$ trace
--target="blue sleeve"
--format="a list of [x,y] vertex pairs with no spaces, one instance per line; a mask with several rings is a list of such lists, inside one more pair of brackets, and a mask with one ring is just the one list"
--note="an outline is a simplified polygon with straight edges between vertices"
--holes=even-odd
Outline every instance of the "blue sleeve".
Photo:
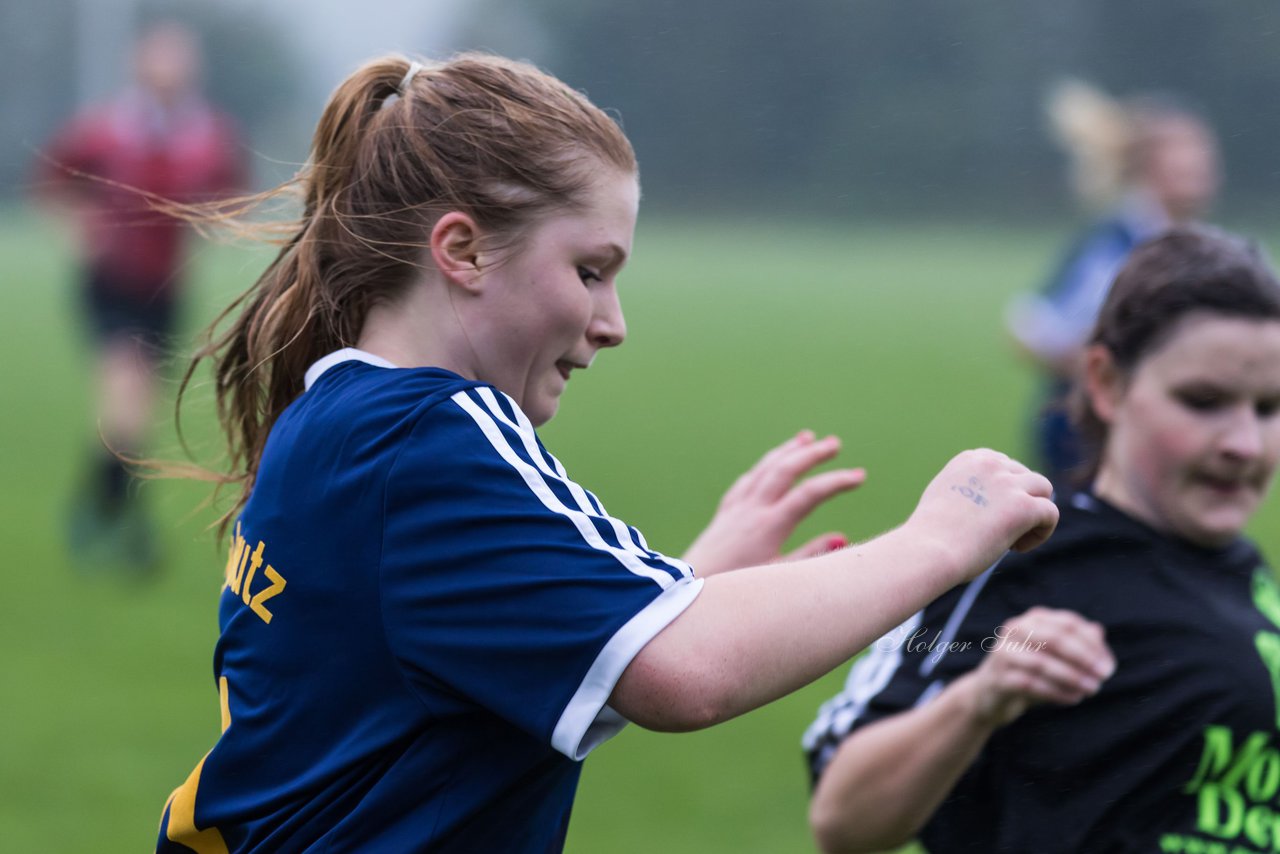
[[1106,220],[1093,227],[1074,245],[1043,289],[1044,296],[1053,304],[1064,310],[1085,300],[1087,294],[1107,291],[1112,278],[1135,245],[1134,237],[1118,221]]
[[463,390],[430,409],[420,420],[387,477],[381,575],[383,614],[390,644],[410,682],[428,706],[462,700],[493,713],[577,760],[626,724],[605,705],[618,678],[639,650],[693,600],[701,586],[685,563],[651,551],[636,530],[609,516],[597,498],[569,479],[560,463],[543,448],[527,419],[511,399],[484,386]]
[[1047,358],[1060,357],[1083,345],[1088,337],[1111,284],[1135,244],[1134,236],[1118,222],[1109,220],[1094,227],[1070,251],[1040,293],[1023,295],[1012,302],[1007,313],[1007,323],[1013,335],[1028,349]]
[[968,584],[948,592],[876,642],[852,667],[843,690],[820,708],[817,716],[802,739],[813,783],[817,781],[844,739],[858,728],[927,703],[956,678],[976,668],[996,640],[996,629],[1005,621],[1028,609],[1017,584],[997,564]]

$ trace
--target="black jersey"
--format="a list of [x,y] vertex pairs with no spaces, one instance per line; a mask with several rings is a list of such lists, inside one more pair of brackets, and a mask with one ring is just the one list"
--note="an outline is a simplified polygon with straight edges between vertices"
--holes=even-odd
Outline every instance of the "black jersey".
[[1243,538],[1225,549],[1205,549],[1164,536],[1091,496],[1080,494],[1063,503],[1060,525],[1048,543],[1027,555],[1011,555],[974,581],[943,596],[881,640],[853,668],[844,692],[824,705],[804,738],[813,776],[820,775],[842,739],[854,729],[928,701],[1002,641],[1003,623],[1036,605],[1072,610],[1103,625],[1118,669],[1097,695],[1075,706],[1039,705],[996,733],[923,830],[920,838],[931,852],[1050,854],[1057,852],[1193,852],[1228,854],[1280,851],[1280,747],[1277,693],[1280,688],[1280,591],[1255,547]]

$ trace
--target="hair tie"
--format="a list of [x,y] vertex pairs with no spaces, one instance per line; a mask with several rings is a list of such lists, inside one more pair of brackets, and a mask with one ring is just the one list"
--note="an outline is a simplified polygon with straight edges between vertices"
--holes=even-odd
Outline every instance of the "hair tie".
[[396,88],[399,95],[403,97],[407,91],[415,76],[424,69],[423,65],[416,61],[412,61],[408,69]]

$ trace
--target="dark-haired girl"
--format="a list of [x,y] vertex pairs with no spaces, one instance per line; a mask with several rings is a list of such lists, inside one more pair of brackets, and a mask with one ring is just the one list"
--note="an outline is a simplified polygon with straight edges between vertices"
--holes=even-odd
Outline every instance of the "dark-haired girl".
[[1276,851],[1279,811],[1280,590],[1260,553],[1240,532],[1259,509],[1280,458],[1280,285],[1252,247],[1220,232],[1175,230],[1138,248],[1116,279],[1086,351],[1080,424],[1100,450],[1087,491],[1060,496],[1061,524],[1049,542],[1033,554],[1010,556],[967,585],[940,598],[883,638],[854,666],[844,691],[824,706],[804,739],[816,785],[810,819],[819,844],[827,852],[879,851],[919,837],[931,853],[1266,852]]

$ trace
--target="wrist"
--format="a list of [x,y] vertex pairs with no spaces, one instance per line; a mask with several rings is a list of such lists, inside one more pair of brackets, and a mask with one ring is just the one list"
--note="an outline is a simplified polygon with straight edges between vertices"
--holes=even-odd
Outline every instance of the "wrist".
[[955,715],[966,730],[980,736],[988,736],[1003,724],[997,711],[999,704],[990,694],[989,690],[977,671],[971,671],[961,676],[951,683],[944,695],[951,701],[950,713]]
[[897,531],[917,554],[921,565],[925,567],[930,576],[941,581],[940,592],[944,592],[971,579],[976,574],[972,570],[971,562],[964,561],[953,540],[949,540],[931,526],[924,526],[910,519]]

